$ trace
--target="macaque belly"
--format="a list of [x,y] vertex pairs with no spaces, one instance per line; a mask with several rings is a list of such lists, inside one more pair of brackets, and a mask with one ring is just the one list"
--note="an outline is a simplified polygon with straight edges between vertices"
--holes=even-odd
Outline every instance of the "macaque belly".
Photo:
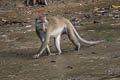
[[55,29],[51,34],[52,37],[58,37],[56,36],[61,35],[64,29],[65,28],[57,28],[59,29]]

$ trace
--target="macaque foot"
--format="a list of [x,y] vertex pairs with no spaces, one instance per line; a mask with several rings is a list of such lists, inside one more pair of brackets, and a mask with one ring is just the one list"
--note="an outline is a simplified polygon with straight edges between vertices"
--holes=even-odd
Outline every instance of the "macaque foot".
[[47,55],[50,56],[61,55],[61,53],[53,53],[51,54]]
[[40,55],[38,54],[35,55],[31,58],[35,59],[38,59]]
[[75,50],[79,52],[80,50],[80,44],[77,45],[79,46],[76,46]]
[[61,53],[56,53],[56,55],[61,55]]

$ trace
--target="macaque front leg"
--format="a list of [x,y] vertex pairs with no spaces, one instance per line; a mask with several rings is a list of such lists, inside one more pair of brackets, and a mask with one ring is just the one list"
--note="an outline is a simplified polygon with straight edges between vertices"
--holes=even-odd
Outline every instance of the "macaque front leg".
[[48,35],[46,35],[46,37],[43,43],[42,44],[42,45],[38,51],[36,55],[33,56],[34,59],[38,58],[43,52],[47,47],[49,43],[50,36]]
[[41,2],[43,5],[47,5],[47,1],[45,0],[41,0]]
[[[44,32],[42,32],[39,34],[38,35],[42,43],[45,41],[45,36]],[[51,51],[50,50],[49,45],[47,45],[46,50],[48,56],[51,55]]]
[[48,56],[52,55],[51,54],[51,52],[48,44],[46,50]]
[[47,1],[45,0],[44,1],[45,5],[47,5]]
[[57,54],[60,55],[62,52],[60,46],[60,41],[61,35],[58,35],[54,40],[55,46],[57,50]]

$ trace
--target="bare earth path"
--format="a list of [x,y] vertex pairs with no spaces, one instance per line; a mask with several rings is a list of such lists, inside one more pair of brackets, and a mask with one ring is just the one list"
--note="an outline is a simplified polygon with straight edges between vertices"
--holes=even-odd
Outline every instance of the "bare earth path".
[[[16,9],[11,12],[7,13],[0,13],[0,80],[120,80],[120,27],[120,23],[119,25],[120,18],[115,19],[113,20],[110,16],[109,18],[105,16],[100,18],[96,17],[91,17],[90,18],[85,15],[79,13],[86,13],[87,8],[84,6],[85,9],[81,9],[79,3],[74,3],[72,6],[70,2],[68,5],[61,4],[57,6],[58,5],[50,5],[46,7],[40,7],[40,8],[37,6],[32,8]],[[35,33],[34,20],[37,15],[38,14],[32,13],[29,12],[33,12],[37,10],[41,10],[45,9],[45,13],[48,14],[61,15],[71,20],[74,25],[81,36],[88,40],[105,40],[105,42],[99,44],[93,45],[89,45],[82,43],[81,44],[81,48],[80,52],[78,52],[74,50],[74,46],[72,44],[68,39],[66,35],[62,35],[62,43],[61,43],[63,54],[58,56],[48,56],[44,53],[39,59],[33,60],[32,57],[37,51],[41,44],[39,40],[39,39]],[[54,45],[52,40],[51,39],[50,47],[53,53],[55,53],[55,50]],[[24,22],[22,21],[28,20],[29,22],[29,17],[32,21],[32,23],[21,23],[17,21],[19,21]],[[80,24],[75,24],[74,19],[72,18],[78,19],[78,21],[82,20]],[[5,23],[6,21],[5,20],[11,21],[12,22]],[[98,13],[92,13],[92,16],[93,16]],[[88,5],[88,6],[92,8],[94,6]],[[96,24],[95,21],[99,21]],[[20,10],[22,11],[18,12],[16,12]],[[111,9],[111,11],[115,11],[113,10]],[[91,13],[91,11],[87,12]],[[64,6],[59,6],[62,5]]]

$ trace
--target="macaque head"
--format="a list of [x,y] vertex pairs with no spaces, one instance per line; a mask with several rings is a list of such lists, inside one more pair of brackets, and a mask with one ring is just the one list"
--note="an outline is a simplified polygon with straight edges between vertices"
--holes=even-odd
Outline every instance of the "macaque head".
[[38,24],[43,23],[48,23],[46,16],[39,16],[36,20],[36,21]]
[[36,22],[35,22],[37,29],[42,29],[44,33],[45,31],[46,33],[46,25],[48,22],[46,16],[38,16],[40,17],[36,18]]

